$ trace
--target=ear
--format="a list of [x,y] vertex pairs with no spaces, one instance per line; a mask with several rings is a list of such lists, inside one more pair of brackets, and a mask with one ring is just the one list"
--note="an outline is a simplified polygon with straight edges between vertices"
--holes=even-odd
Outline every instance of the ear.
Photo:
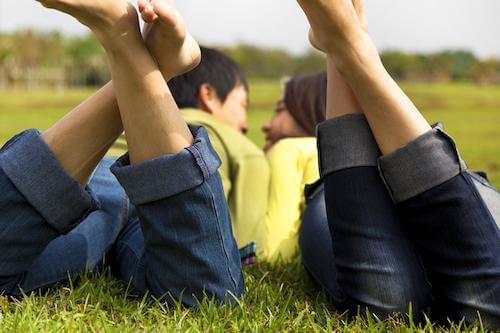
[[199,102],[200,108],[204,111],[209,113],[214,114],[220,109],[221,103],[219,98],[214,88],[210,84],[206,83],[200,86],[198,96],[199,94]]

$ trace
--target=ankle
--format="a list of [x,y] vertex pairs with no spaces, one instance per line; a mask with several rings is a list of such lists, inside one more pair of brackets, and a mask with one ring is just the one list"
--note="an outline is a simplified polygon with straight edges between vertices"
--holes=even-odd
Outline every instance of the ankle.
[[119,47],[124,44],[132,42],[132,43],[136,43],[140,40],[142,43],[142,38],[137,13],[134,11],[122,16],[117,20],[105,21],[101,22],[95,26],[88,26],[92,31],[101,44],[106,50],[109,48]]
[[103,44],[110,66],[115,65],[113,66],[119,65],[123,68],[129,67],[129,71],[146,73],[148,71],[136,64],[141,63],[150,63],[153,61],[151,56],[147,50],[141,38],[138,39],[132,36],[124,36],[121,38],[116,38]]
[[349,78],[361,73],[369,71],[375,71],[382,66],[378,52],[372,40],[368,34],[360,30],[356,36],[353,36],[345,42],[337,45],[333,50],[327,53],[327,57],[331,63],[335,64],[336,68],[348,82]]
[[137,29],[124,29],[121,31],[116,30],[112,32],[108,31],[100,31],[98,32],[94,31],[96,37],[99,41],[108,55],[119,54],[134,52],[134,50],[145,48],[143,40],[139,30]]

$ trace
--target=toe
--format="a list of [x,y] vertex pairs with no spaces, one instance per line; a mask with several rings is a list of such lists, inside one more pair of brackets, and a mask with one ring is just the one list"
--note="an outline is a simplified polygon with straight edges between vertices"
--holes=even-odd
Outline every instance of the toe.
[[141,15],[143,20],[148,23],[151,23],[157,19],[158,17],[154,11],[152,4],[146,3],[143,10],[141,11]]
[[141,13],[144,11],[146,6],[149,2],[150,1],[144,0],[138,0],[137,2],[138,8]]
[[176,26],[178,22],[179,18],[175,9],[175,8],[168,3],[161,1],[154,1],[152,4],[155,13],[163,22],[168,24],[172,26]]

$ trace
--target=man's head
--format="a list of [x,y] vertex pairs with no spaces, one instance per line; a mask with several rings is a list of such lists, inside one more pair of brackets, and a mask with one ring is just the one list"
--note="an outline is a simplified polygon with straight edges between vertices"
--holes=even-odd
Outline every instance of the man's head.
[[219,51],[209,48],[201,47],[202,59],[200,65],[192,71],[172,79],[169,83],[170,88],[179,108],[197,108],[209,113],[223,120],[236,129],[244,133],[248,130],[247,114],[246,112],[248,101],[248,85],[245,77],[242,71],[234,61],[226,55]]

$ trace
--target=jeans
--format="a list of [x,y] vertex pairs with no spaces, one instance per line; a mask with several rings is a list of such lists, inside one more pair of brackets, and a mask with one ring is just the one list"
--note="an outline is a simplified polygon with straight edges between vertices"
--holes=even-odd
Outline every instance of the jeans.
[[[328,292],[334,304],[340,311],[363,312],[367,310],[381,317],[396,313],[407,313],[411,302],[414,316],[419,317],[425,310],[435,320],[445,323],[446,317],[459,322],[463,317],[469,323],[478,320],[478,312],[484,324],[492,328],[500,328],[500,235],[498,210],[500,203],[500,194],[481,177],[467,172],[451,138],[438,127],[391,154],[382,158],[364,115],[350,115],[330,120],[319,126],[318,134],[321,176],[324,183],[324,200],[325,208],[321,208],[321,193],[311,200],[304,215],[300,238],[301,251],[305,266],[319,285]],[[321,212],[327,210],[327,217]]]
[[65,172],[36,130],[28,130],[10,140],[0,151],[0,289],[5,295],[14,296],[46,288],[86,270],[93,271],[104,263],[109,264],[118,277],[131,284],[141,294],[148,293],[167,302],[180,301],[187,306],[193,306],[206,295],[221,302],[242,295],[243,283],[239,254],[231,229],[231,222],[220,179],[217,172],[220,162],[209,141],[206,131],[200,127],[190,127],[196,143],[177,154],[164,156],[136,165],[130,165],[127,155],[116,161],[104,159],[93,174],[87,187],[83,188]]

